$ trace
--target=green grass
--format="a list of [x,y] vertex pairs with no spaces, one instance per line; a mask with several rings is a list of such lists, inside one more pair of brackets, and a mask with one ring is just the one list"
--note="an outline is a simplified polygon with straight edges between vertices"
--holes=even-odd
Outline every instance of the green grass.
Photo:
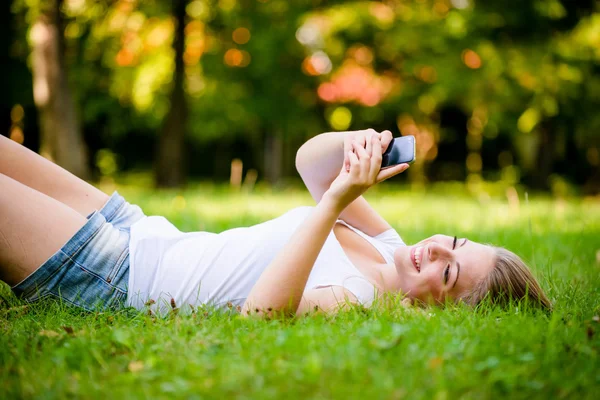
[[[114,312],[86,313],[59,303],[49,302],[24,306],[10,295],[5,286],[0,293],[0,355],[0,398],[156,398],[184,397],[189,398],[437,398],[594,398],[600,389],[600,266],[597,259],[600,248],[600,203],[598,199],[555,200],[539,196],[510,207],[504,196],[468,196],[458,187],[446,185],[420,191],[379,187],[367,197],[409,244],[438,232],[505,246],[528,260],[556,307],[551,316],[514,306],[507,310],[485,307],[475,311],[462,307],[418,311],[395,308],[353,309],[334,316],[319,315],[292,320],[272,321],[245,319],[227,313],[178,315],[159,320],[131,309]],[[223,188],[199,185],[182,192],[158,192],[126,185],[118,189],[129,201],[141,205],[147,214],[165,215],[183,230],[218,230],[254,224],[276,216],[293,207],[312,203],[306,192],[295,189],[272,192],[266,188],[251,194],[234,194]]]

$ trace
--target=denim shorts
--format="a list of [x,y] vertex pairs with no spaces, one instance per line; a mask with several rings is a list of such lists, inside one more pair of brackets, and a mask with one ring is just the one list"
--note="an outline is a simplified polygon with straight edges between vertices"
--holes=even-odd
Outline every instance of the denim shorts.
[[58,251],[29,276],[12,288],[16,295],[27,302],[31,302],[46,298],[58,298],[66,302],[90,311],[108,308],[118,308],[126,304],[129,273],[129,242],[131,225],[143,218],[144,214],[138,206],[130,204],[115,191],[102,209],[91,214],[83,227]]

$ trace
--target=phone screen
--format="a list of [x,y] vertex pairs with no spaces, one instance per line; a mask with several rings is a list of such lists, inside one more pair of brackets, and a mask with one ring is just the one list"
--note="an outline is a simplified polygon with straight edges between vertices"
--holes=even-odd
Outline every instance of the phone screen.
[[382,156],[382,160],[381,169],[404,163],[408,163],[410,164],[414,162],[416,158],[416,141],[414,135],[409,135],[393,138],[388,147]]

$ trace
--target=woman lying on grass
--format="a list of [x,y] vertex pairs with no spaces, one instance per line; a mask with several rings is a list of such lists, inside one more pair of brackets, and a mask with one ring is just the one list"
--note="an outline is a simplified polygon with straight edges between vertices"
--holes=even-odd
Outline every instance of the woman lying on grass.
[[391,132],[362,131],[327,133],[312,138],[299,149],[296,160],[297,169],[317,204],[313,207],[296,208],[275,219],[251,227],[232,229],[218,234],[206,232],[182,233],[163,217],[145,216],[139,207],[128,203],[115,192],[111,197],[36,154],[0,135],[0,279],[9,284],[17,295],[28,301],[54,296],[89,310],[106,307],[132,306],[141,309],[148,306],[160,313],[172,308],[201,305],[236,306],[244,315],[301,314],[315,309],[336,310],[348,304],[357,303],[369,306],[376,297],[388,293],[402,293],[411,301],[438,303],[461,300],[474,305],[487,296],[493,301],[526,299],[550,309],[550,303],[526,265],[510,251],[451,236],[435,235],[412,246],[405,245],[398,234],[361,196],[371,186],[406,170],[409,165],[403,164],[380,171],[382,154],[392,139]]

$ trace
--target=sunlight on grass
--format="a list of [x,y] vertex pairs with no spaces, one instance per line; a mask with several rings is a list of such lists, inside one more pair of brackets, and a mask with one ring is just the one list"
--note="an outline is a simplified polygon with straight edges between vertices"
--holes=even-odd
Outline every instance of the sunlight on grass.
[[[3,383],[3,397],[166,398],[178,397],[219,398],[499,398],[593,398],[600,388],[600,266],[596,255],[600,247],[600,203],[593,199],[560,200],[542,196],[532,196],[527,205],[522,194],[516,206],[500,195],[480,197],[447,187],[416,191],[391,186],[374,189],[366,198],[398,231],[408,244],[437,233],[454,234],[477,241],[505,246],[528,261],[555,305],[554,313],[547,315],[515,306],[505,310],[484,306],[475,311],[464,307],[417,309],[379,305],[369,310],[357,307],[333,316],[317,315],[296,320],[271,321],[253,320],[200,308],[190,316],[172,315],[161,320],[130,309],[113,312],[84,313],[52,300],[26,306],[10,295],[6,287],[0,288],[0,378]],[[314,204],[309,195],[299,187],[276,191],[261,187],[254,193],[233,192],[226,187],[201,184],[184,191],[156,191],[133,185],[116,187],[131,203],[139,204],[147,214],[164,215],[183,231],[206,230],[214,232],[264,222],[294,207]],[[109,193],[115,187],[109,184],[102,188]]]

